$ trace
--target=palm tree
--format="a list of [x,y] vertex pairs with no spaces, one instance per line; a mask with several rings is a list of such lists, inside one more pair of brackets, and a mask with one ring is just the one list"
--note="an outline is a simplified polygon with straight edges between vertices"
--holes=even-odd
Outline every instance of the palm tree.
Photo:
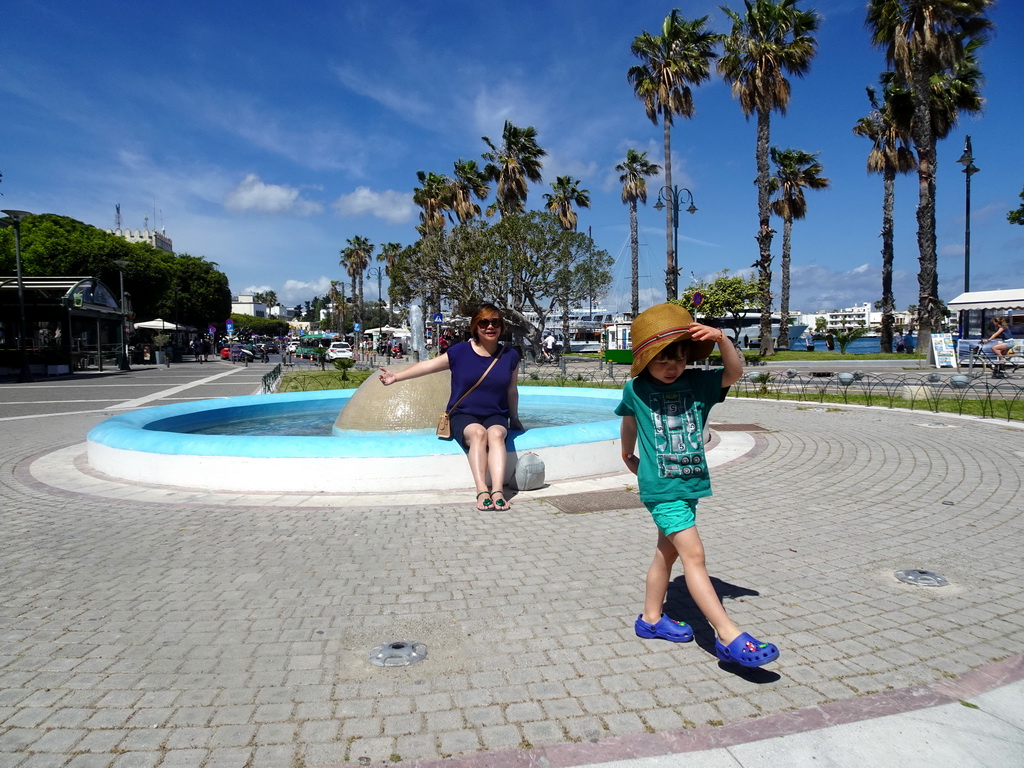
[[630,217],[631,273],[631,311],[634,318],[639,314],[639,271],[638,267],[639,251],[637,216],[637,201],[646,204],[647,196],[646,177],[653,176],[660,172],[660,166],[647,160],[646,153],[631,148],[627,150],[625,161],[615,167],[621,174],[619,179],[622,184],[622,202],[629,205]]
[[547,209],[557,217],[563,230],[576,231],[578,217],[573,207],[575,205],[581,208],[590,208],[590,201],[589,190],[579,189],[580,181],[568,176],[560,176],[551,185],[554,193],[544,193],[544,198],[547,202]]
[[[402,244],[394,242],[382,244],[380,252],[377,257],[377,261],[383,263],[385,274],[390,277],[392,270],[395,266],[402,250]],[[387,323],[390,324],[390,318]],[[390,291],[390,283],[389,285],[389,293]],[[389,319],[390,317],[390,309],[389,311]]]
[[761,286],[760,351],[761,356],[773,354],[771,338],[771,243],[774,232],[770,225],[769,170],[770,116],[774,110],[784,115],[791,95],[787,75],[802,77],[808,72],[818,45],[812,34],[818,29],[819,17],[812,11],[803,11],[795,7],[796,0],[745,0],[745,13],[741,15],[727,8],[722,8],[732,21],[732,28],[724,43],[724,53],[718,64],[719,71],[731,86],[745,116],[757,115],[756,153],[759,227],[756,237],[759,248],[758,269]]
[[830,181],[820,175],[824,167],[816,160],[817,154],[790,148],[782,151],[773,146],[769,152],[776,167],[776,173],[769,181],[769,191],[776,196],[771,204],[772,212],[783,219],[783,239],[781,265],[780,328],[778,342],[778,349],[789,349],[788,323],[789,315],[791,235],[793,221],[805,218],[807,207],[804,189],[826,189]]
[[332,318],[333,322],[332,324],[337,332],[344,333],[344,313],[343,294],[339,292],[338,288],[339,284],[345,285],[339,281],[331,280],[330,286],[327,296],[334,309]]
[[855,134],[872,140],[872,148],[868,156],[867,172],[881,174],[883,178],[882,260],[882,277],[880,347],[883,352],[892,352],[895,305],[892,282],[894,257],[894,196],[896,174],[907,174],[916,167],[916,161],[910,149],[910,127],[912,111],[907,93],[893,84],[893,72],[882,75],[883,90],[880,104],[873,88],[868,87],[867,92],[872,109],[868,116],[861,118],[853,128]]
[[[656,125],[660,114],[663,125],[666,188],[672,189],[671,139],[671,126],[676,115],[691,119],[695,110],[691,87],[707,81],[710,76],[710,63],[717,57],[713,49],[722,39],[721,35],[709,31],[706,27],[708,16],[689,21],[680,19],[676,8],[663,21],[661,35],[652,35],[645,31],[636,37],[631,46],[631,52],[642,62],[628,69],[627,77],[637,97],[643,101],[648,118]],[[678,268],[673,246],[673,206],[666,206],[666,246],[667,250],[666,295],[668,299],[676,298],[678,291]]]
[[489,187],[484,169],[479,168],[475,160],[464,160],[460,159],[454,163],[454,179],[450,183],[451,209],[455,214],[460,224],[465,224],[472,219],[481,215],[481,208],[473,199],[485,200],[489,193]]
[[[912,138],[917,155],[919,200],[917,208],[919,262],[918,345],[923,345],[931,359],[930,334],[941,326],[942,309],[938,296],[935,202],[936,142],[941,133],[937,130],[934,102],[936,80],[955,73],[968,59],[975,70],[974,84],[980,83],[980,73],[976,68],[975,52],[986,41],[992,23],[982,15],[993,4],[993,0],[869,0],[866,23],[872,33],[872,43],[885,50],[886,61],[908,88],[913,106]],[[951,123],[956,123],[954,109]]]
[[538,145],[536,129],[532,126],[521,128],[506,120],[503,131],[501,147],[496,146],[487,136],[481,138],[491,149],[482,156],[488,162],[484,169],[485,179],[497,181],[497,199],[494,205],[488,208],[488,215],[498,212],[503,216],[524,211],[528,193],[527,182],[541,182],[543,163],[541,158],[548,153]]
[[356,236],[349,239],[345,248],[341,250],[342,259],[341,264],[345,266],[348,274],[352,279],[354,311],[354,322],[362,326],[363,290],[363,274],[369,265],[375,246],[366,238],[362,236]]
[[421,224],[416,229],[424,236],[443,230],[445,225],[444,210],[448,207],[451,193],[450,180],[446,177],[432,172],[428,173],[417,171],[417,178],[422,186],[413,189],[413,202],[421,208],[420,217]]

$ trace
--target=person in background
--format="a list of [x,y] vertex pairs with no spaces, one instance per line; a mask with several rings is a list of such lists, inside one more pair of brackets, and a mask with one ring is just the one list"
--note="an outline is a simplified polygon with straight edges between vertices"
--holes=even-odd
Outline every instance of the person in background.
[[[507,464],[506,438],[510,429],[523,431],[519,416],[519,401],[517,375],[520,356],[517,350],[500,342],[505,326],[500,310],[494,304],[484,303],[476,310],[469,325],[470,339],[451,345],[447,352],[395,372],[380,367],[379,379],[384,386],[445,370],[451,370],[451,393],[446,409],[450,413],[451,436],[466,449],[472,477],[476,487],[476,509],[483,511],[509,509],[509,504],[503,490]],[[453,411],[452,407],[457,401],[459,406]]]
[[998,317],[993,320],[993,326],[994,330],[990,336],[983,344],[988,345],[992,353],[995,354],[998,360],[1003,360],[1011,348],[1008,342],[1012,341],[1012,337],[1007,320],[1003,317]]

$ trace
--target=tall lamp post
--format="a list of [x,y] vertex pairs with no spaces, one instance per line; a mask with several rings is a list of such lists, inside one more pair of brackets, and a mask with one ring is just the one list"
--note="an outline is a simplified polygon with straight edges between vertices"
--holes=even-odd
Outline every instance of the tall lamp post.
[[129,359],[127,349],[127,337],[125,324],[127,319],[126,304],[124,285],[124,271],[128,264],[128,261],[123,259],[113,260],[113,264],[118,267],[120,283],[120,306],[122,317],[120,324],[120,335],[119,333],[121,352],[118,370],[127,371],[131,370],[129,363]]
[[385,273],[385,269],[379,266],[375,267],[372,267],[367,270],[367,277],[372,278],[376,277],[378,284],[378,327],[382,327],[385,325],[382,321],[382,278]]
[[679,215],[681,202],[680,193],[685,192],[690,206],[684,210],[691,214],[697,212],[692,193],[689,189],[674,186],[670,188],[666,186],[660,190],[657,203],[652,207],[659,211],[665,210],[666,204],[671,207],[672,214],[673,236],[673,248],[667,257],[666,280],[666,293],[668,299],[675,299],[678,295],[678,277],[679,273],[678,256]]
[[23,279],[20,249],[20,222],[32,213],[19,210],[3,210],[2,213],[6,214],[13,222],[15,245],[16,273],[20,318],[20,325],[18,338],[19,360],[19,369],[18,382],[29,382],[33,380],[29,369],[25,349],[25,335],[28,329],[26,317]]
[[972,153],[971,136],[967,135],[965,139],[965,150],[957,162],[965,166],[962,172],[965,174],[966,191],[965,196],[965,236],[964,259],[964,293],[969,292],[970,258],[970,227],[971,209],[970,200],[971,176],[981,170],[973,164],[974,158]]

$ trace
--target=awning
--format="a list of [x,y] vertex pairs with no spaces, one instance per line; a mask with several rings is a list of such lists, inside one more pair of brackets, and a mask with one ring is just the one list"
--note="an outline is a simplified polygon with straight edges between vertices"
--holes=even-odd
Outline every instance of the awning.
[[1024,288],[1015,289],[988,291],[969,292],[963,293],[948,303],[948,308],[952,311],[975,310],[1019,310],[1024,311]]

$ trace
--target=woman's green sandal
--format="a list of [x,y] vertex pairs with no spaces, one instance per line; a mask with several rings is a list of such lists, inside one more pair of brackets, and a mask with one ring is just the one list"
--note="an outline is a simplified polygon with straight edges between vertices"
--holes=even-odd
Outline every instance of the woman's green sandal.
[[[499,510],[503,510],[508,509],[510,505],[508,503],[504,497],[502,491],[492,492],[492,500],[495,508]],[[501,498],[493,499],[493,493],[501,494]]]
[[[491,508],[493,504],[489,491],[484,491],[476,494],[477,505],[477,509],[482,511],[487,510]],[[482,509],[480,503],[480,497],[485,495],[489,497],[482,502]]]

